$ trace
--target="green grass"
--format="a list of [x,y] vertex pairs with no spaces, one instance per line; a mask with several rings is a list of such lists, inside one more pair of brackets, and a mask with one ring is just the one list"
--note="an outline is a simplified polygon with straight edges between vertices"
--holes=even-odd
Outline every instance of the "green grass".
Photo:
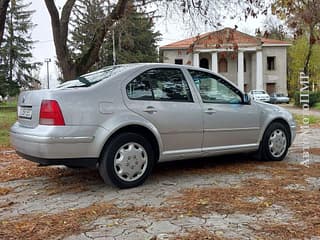
[[[309,124],[320,124],[320,117],[318,116],[311,115],[307,117],[309,118]],[[303,125],[303,115],[299,114],[293,114],[295,120],[298,125]]]
[[6,112],[2,111],[0,113],[0,147],[8,147],[10,146],[9,135],[9,130],[10,128],[16,120],[16,112],[14,111],[10,111]]
[[318,110],[320,110],[320,102],[319,102],[315,104],[313,108],[313,109]]
[[14,99],[14,100],[6,102],[4,102],[0,103],[0,107],[16,107],[17,105],[17,99]]

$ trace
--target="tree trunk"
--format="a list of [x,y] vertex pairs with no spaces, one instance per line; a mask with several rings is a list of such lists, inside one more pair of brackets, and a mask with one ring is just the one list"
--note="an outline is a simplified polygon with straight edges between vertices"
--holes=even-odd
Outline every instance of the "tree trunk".
[[14,30],[13,29],[13,8],[15,7],[11,2],[11,10],[9,13],[10,17],[9,15],[8,21],[9,19],[8,30],[8,36],[9,54],[9,76],[8,80],[11,81],[13,80],[13,68],[14,66],[13,61],[13,57],[14,53],[13,46]]
[[0,47],[3,39],[5,24],[6,16],[8,7],[10,0],[0,0]]
[[50,15],[55,47],[56,51],[57,58],[63,75],[64,81],[71,80],[82,74],[87,73],[91,66],[92,66],[98,61],[99,57],[99,52],[105,36],[110,29],[117,20],[121,19],[126,10],[127,4],[130,0],[118,0],[117,3],[111,12],[104,19],[97,23],[98,27],[88,49],[81,58],[74,61],[71,58],[67,44],[68,31],[68,27],[70,19],[71,11],[75,3],[75,0],[67,0],[63,8],[61,13],[61,17],[59,17],[59,13],[55,4],[53,0],[45,0],[46,5]]
[[308,51],[305,62],[304,66],[304,70],[303,68],[305,74],[308,75],[309,73],[309,65],[311,57],[313,44],[309,43],[308,50]]
[[303,69],[305,74],[308,75],[309,75],[309,66],[312,53],[312,49],[314,44],[316,43],[315,30],[315,25],[311,24],[309,26],[310,35],[308,43],[309,42],[308,50],[304,65],[304,69]]
[[69,52],[67,46],[67,41],[68,25],[71,13],[72,8],[76,0],[67,0],[62,10],[61,15],[61,19],[60,19],[58,10],[53,0],[45,0],[45,2],[51,18],[51,23],[54,41],[56,53],[58,61],[58,64],[62,72],[64,80],[68,80],[75,79],[76,75],[74,63],[70,60]]

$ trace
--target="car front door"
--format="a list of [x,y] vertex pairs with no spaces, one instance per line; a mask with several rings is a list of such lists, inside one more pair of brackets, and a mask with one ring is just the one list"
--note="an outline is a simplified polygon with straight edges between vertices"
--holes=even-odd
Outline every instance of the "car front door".
[[192,92],[181,69],[179,68],[153,68],[143,72],[126,84],[126,96],[125,101],[128,108],[138,114],[142,116],[153,124],[158,130],[161,135],[164,149],[163,155],[181,157],[187,155],[196,155],[201,153],[201,148],[203,133],[203,124],[201,112],[202,112],[201,106],[197,100],[192,96]]
[[259,131],[260,127],[259,122],[259,115],[258,110],[254,104],[243,104],[242,94],[239,90],[227,81],[213,74],[206,72],[195,70],[188,70],[194,82],[202,101],[202,111],[204,122],[203,151],[220,151],[255,147],[258,143]]

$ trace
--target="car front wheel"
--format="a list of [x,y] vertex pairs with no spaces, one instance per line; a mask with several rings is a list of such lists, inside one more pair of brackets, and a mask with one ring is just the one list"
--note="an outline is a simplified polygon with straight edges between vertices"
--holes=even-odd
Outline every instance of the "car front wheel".
[[121,133],[112,139],[104,149],[99,166],[99,172],[101,176],[106,183],[110,183],[120,188],[128,188],[135,187],[142,184],[151,173],[154,163],[154,153],[151,144],[141,135],[134,133]]
[[289,146],[289,135],[288,131],[283,124],[279,123],[280,122],[275,122],[270,125],[266,130],[264,134],[263,138],[260,144],[259,153],[259,158],[262,160],[276,161],[280,161],[284,159],[287,154]]

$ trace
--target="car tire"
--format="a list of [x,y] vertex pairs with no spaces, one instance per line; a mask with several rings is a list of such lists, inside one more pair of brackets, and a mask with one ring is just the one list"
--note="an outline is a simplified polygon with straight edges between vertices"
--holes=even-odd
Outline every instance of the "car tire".
[[259,159],[265,161],[280,161],[284,159],[287,154],[289,146],[289,135],[288,131],[285,126],[281,123],[277,122],[274,122],[266,129],[259,147],[258,156]]
[[105,183],[110,183],[115,186],[122,189],[135,187],[143,184],[152,171],[155,161],[154,151],[150,143],[146,139],[145,137],[135,133],[121,133],[113,138],[104,148],[99,165],[99,172]]

